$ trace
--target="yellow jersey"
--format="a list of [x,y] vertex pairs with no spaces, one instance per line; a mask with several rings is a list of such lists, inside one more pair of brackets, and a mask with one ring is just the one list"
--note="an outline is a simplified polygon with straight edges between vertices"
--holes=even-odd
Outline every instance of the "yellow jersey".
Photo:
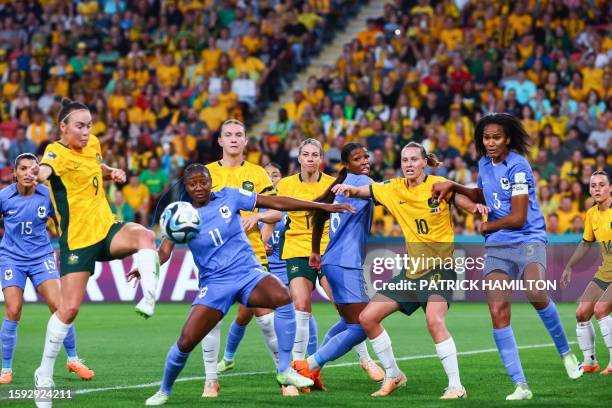
[[597,205],[595,205],[586,212],[584,231],[583,237],[584,241],[591,242],[596,241],[601,245],[603,261],[594,277],[606,282],[612,282],[612,206],[604,211],[600,211]]
[[[241,188],[245,190],[252,191],[258,194],[274,194],[275,190],[267,173],[263,167],[243,160],[242,165],[231,167],[223,166],[221,161],[216,161],[206,165],[210,172],[212,177],[212,191],[215,192],[220,190],[225,187]],[[268,263],[266,252],[262,241],[260,229],[257,225],[256,227],[247,232],[247,236],[259,261],[262,265]],[[254,213],[252,212],[242,211],[241,216],[245,217]]]
[[[412,267],[406,273],[407,278],[416,279],[435,268],[440,268],[440,264],[447,264],[453,258],[454,240],[454,232],[449,202],[443,201],[435,204],[431,196],[432,185],[437,182],[448,181],[443,177],[428,175],[420,185],[413,187],[409,187],[406,178],[396,178],[380,183],[370,185],[371,194],[377,203],[381,204],[394,216],[402,230],[405,240]],[[421,262],[416,258],[422,258]]]
[[[287,213],[287,221],[285,229],[281,255],[281,259],[285,259],[301,257],[309,257],[312,252],[312,233],[313,227],[312,213],[308,211],[292,211]],[[321,172],[316,182],[303,182],[300,173],[282,179],[278,183],[276,187],[278,195],[291,197],[296,199],[307,200],[314,200],[323,194],[330,185],[334,182],[335,178],[326,174]],[[321,240],[321,254],[323,254],[329,242],[329,221],[326,221]]]
[[87,146],[79,153],[58,142],[51,143],[46,147],[41,164],[49,167],[53,170],[49,180],[52,199],[59,225],[60,244],[72,250],[88,247],[101,241],[105,238],[115,220],[105,194],[101,166],[102,160],[100,144],[96,136],[91,135]]

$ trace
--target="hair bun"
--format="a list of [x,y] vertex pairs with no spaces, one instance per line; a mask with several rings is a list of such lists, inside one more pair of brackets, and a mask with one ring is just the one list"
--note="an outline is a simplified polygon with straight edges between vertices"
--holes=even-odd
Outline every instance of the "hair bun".
[[71,103],[72,103],[72,100],[66,97],[61,97],[60,104],[61,102],[62,107],[66,107],[67,106]]

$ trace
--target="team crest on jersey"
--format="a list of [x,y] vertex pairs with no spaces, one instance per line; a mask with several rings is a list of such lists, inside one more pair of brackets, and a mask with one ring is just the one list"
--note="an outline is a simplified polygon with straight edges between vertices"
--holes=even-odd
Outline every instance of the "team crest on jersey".
[[13,277],[13,273],[11,269],[6,269],[4,273],[4,279],[8,281],[12,279]]
[[438,200],[433,199],[433,197],[430,197],[428,200],[428,207],[433,209],[438,208],[440,204]]
[[293,267],[292,265],[290,272],[293,273],[297,272],[299,269],[300,268],[296,265],[294,265]]
[[38,209],[38,216],[40,219],[44,219],[45,218],[47,214],[47,210],[46,207],[42,206],[39,206]]
[[246,181],[242,183],[242,189],[249,191],[254,191],[254,186],[253,182],[249,181]]
[[96,153],[96,157],[99,163],[102,163],[103,159],[102,161],[102,156],[98,153]]
[[73,253],[69,255],[67,263],[70,265],[74,265],[78,263],[79,259],[78,255],[77,255]]
[[47,152],[45,156],[51,160],[55,159],[56,157],[57,159],[57,155],[54,152],[50,151],[48,152]]
[[504,177],[500,179],[500,184],[502,189],[505,190],[509,190],[511,186],[510,185],[510,181],[508,180],[509,179]]
[[231,217],[231,211],[229,207],[225,205],[219,208],[220,215],[221,213],[222,218],[227,219]]

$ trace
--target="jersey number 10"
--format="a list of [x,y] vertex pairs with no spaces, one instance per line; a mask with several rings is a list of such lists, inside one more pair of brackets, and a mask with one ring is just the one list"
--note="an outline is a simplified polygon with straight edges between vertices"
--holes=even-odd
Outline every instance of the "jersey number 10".
[[428,234],[429,230],[428,224],[427,223],[425,219],[415,219],[415,223],[417,228],[417,233],[423,235]]

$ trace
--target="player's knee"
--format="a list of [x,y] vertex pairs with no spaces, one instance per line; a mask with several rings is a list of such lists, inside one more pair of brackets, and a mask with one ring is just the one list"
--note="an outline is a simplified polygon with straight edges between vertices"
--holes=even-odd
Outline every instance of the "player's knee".
[[279,291],[270,297],[271,308],[277,308],[288,304],[292,302],[292,301],[287,291]]
[[608,302],[597,302],[595,305],[594,310],[594,314],[595,316],[598,320],[604,318],[610,314],[610,303]]
[[21,314],[21,310],[22,310],[21,306],[17,305],[6,305],[5,307],[6,319],[16,321],[20,320]]
[[307,299],[294,299],[293,302],[294,302],[295,310],[298,311],[311,313],[311,305],[309,300]]
[[57,312],[59,319],[63,322],[67,324],[73,322],[78,314],[79,310],[79,306],[77,305],[66,305],[57,310]]
[[139,249],[155,249],[155,244],[156,236],[154,232],[148,229],[142,228],[138,233],[138,241]]
[[576,311],[576,321],[579,322],[585,322],[589,321],[592,316],[593,312],[590,307],[586,306],[580,305]]
[[365,331],[368,332],[378,323],[372,314],[365,310],[363,310],[359,315],[359,322]]
[[501,304],[490,305],[490,310],[492,318],[494,322],[504,323],[505,322],[509,322],[510,318],[510,309],[509,305]]
[[433,314],[426,314],[426,323],[429,331],[432,332],[436,332],[440,331],[444,329],[445,325],[444,317],[431,313]]
[[534,304],[539,303],[548,304],[548,296],[546,292],[547,291],[535,290],[529,290],[525,293],[530,303]]
[[184,353],[188,353],[192,351],[197,343],[197,341],[190,336],[181,335],[181,336],[177,342],[177,346],[180,352]]

